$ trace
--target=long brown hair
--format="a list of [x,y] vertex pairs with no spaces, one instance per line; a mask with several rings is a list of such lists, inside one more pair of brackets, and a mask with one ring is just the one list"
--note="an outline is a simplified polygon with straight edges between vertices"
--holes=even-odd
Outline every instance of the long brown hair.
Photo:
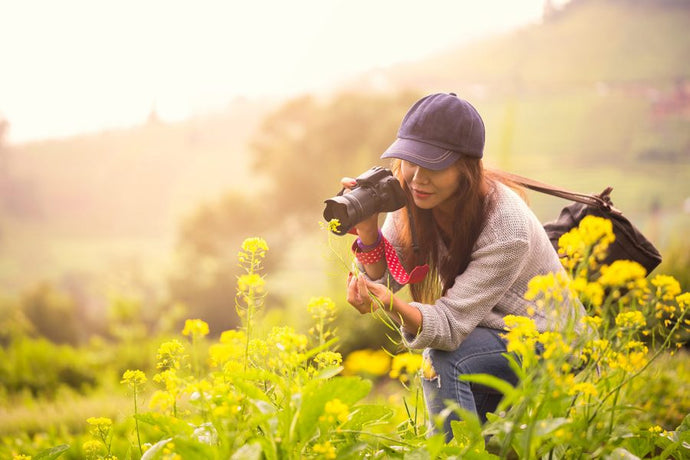
[[[413,300],[430,304],[444,294],[454,283],[457,276],[465,271],[470,262],[473,249],[494,203],[492,191],[498,181],[515,188],[524,199],[524,192],[504,177],[498,171],[485,169],[480,159],[463,156],[452,166],[458,169],[460,182],[455,198],[456,205],[451,222],[451,234],[443,234],[430,209],[422,209],[416,206],[409,189],[402,176],[400,160],[393,160],[391,169],[400,182],[407,196],[408,206],[402,210],[403,218],[400,222],[401,227],[398,231],[402,239],[404,264],[410,268],[419,265],[428,264],[431,272],[422,282],[410,285],[410,290]],[[442,257],[437,243],[440,239],[445,240],[448,250],[446,256]],[[413,231],[417,247],[413,248]],[[410,229],[410,223],[415,227]]]

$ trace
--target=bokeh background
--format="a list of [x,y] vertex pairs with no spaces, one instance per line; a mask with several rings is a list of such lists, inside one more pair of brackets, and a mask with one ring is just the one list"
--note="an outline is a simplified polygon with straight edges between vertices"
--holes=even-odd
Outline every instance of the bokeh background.
[[[265,323],[301,326],[309,298],[329,295],[340,307],[341,351],[386,344],[379,324],[355,313],[344,301],[345,266],[336,255],[347,255],[348,238],[330,235],[319,227],[324,200],[338,192],[342,176],[355,176],[378,163],[410,104],[430,92],[452,91],[471,101],[483,116],[487,127],[486,164],[581,192],[599,192],[612,185],[614,203],[656,244],[665,258],[658,271],[675,276],[687,292],[690,281],[690,0],[606,0],[374,1],[293,1],[219,2],[106,1],[18,2],[0,0],[0,342],[5,352],[23,336],[35,341],[19,363],[2,359],[3,408],[17,425],[16,394],[47,395],[67,386],[83,393],[103,385],[104,376],[92,366],[112,367],[114,377],[126,369],[151,367],[159,337],[180,330],[185,317],[207,320],[213,336],[240,324],[235,309],[236,255],[246,237],[263,236],[270,248],[265,267],[267,290]],[[530,203],[542,222],[554,219],[566,201],[529,192]]]

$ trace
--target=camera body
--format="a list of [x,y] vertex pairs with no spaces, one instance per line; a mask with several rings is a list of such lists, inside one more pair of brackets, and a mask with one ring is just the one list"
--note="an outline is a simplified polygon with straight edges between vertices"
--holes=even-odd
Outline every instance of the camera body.
[[340,224],[335,234],[344,235],[356,224],[376,213],[385,212],[391,212],[401,208],[406,205],[406,196],[399,182],[393,175],[390,170],[376,165],[356,178],[356,184],[349,193],[345,194],[341,191],[338,195],[325,201],[326,205],[323,215],[326,220],[338,219]]

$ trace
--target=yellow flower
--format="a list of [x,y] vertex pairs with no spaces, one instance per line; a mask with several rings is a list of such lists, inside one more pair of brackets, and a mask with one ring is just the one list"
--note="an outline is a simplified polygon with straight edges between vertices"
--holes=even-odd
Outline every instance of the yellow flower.
[[676,297],[676,301],[681,308],[687,307],[690,306],[690,292],[686,292]]
[[555,285],[555,280],[552,273],[544,275],[538,275],[531,279],[528,283],[528,288],[523,297],[527,300],[532,300],[536,299],[540,295],[549,292]]
[[336,452],[335,448],[330,441],[326,441],[323,443],[318,443],[314,445],[312,449],[315,454],[319,454],[319,458],[332,459],[336,459]]
[[651,283],[656,289],[656,297],[662,300],[674,300],[681,292],[681,288],[679,282],[674,277],[667,275],[660,275],[655,276],[651,281]]
[[265,252],[269,249],[266,242],[263,238],[255,237],[251,237],[253,238],[248,238],[244,240],[241,246],[242,250],[251,253],[257,253],[261,254]]
[[571,354],[570,347],[565,342],[561,333],[552,331],[547,331],[539,335],[538,341],[543,345],[544,349],[541,356],[545,359],[550,359],[557,356],[563,356]]
[[324,407],[324,414],[320,416],[319,420],[324,422],[333,423],[337,420],[339,423],[343,423],[348,420],[349,414],[349,407],[338,398],[334,398],[326,403]]
[[587,326],[596,331],[600,327],[603,322],[603,319],[599,316],[586,316],[582,318],[583,323]]
[[564,265],[567,269],[572,271],[582,262],[586,262],[588,268],[595,268],[597,264],[605,258],[609,246],[615,239],[610,221],[603,218],[589,215],[585,217],[580,221],[579,225],[561,236],[558,243],[559,247],[558,251],[560,255],[565,256]]
[[105,446],[101,442],[94,440],[90,440],[82,443],[82,450],[87,460],[97,459],[102,457],[103,453],[105,453]]
[[333,232],[337,232],[340,226],[340,221],[337,219],[332,219],[327,222],[319,222],[319,224],[322,229],[326,229],[329,231]]
[[609,363],[612,369],[621,369],[627,372],[634,372],[644,367],[647,363],[647,351],[635,351],[627,354],[621,353],[615,353],[612,360]]
[[265,281],[261,275],[254,273],[241,275],[238,279],[237,287],[239,291],[245,293],[251,291],[258,293],[263,293],[265,285]]
[[417,373],[422,366],[423,359],[421,354],[405,352],[394,356],[392,360],[391,369],[389,373],[389,376],[394,379],[398,379],[404,383],[409,380],[409,376]]
[[524,357],[529,356],[534,353],[534,348],[539,334],[536,327],[535,322],[531,319],[523,316],[507,315],[504,319],[506,332],[503,336],[507,341],[507,351],[516,353]]
[[326,351],[324,352],[318,353],[314,359],[314,361],[319,369],[328,367],[339,366],[342,362],[342,356],[339,352]]
[[157,410],[163,413],[169,412],[173,408],[175,404],[175,397],[170,392],[158,390],[153,393],[149,402],[149,407],[152,409]]
[[629,289],[646,287],[646,269],[636,262],[627,260],[617,260],[610,265],[601,267],[601,277],[597,280],[602,286],[615,288],[619,287]]
[[184,346],[179,340],[174,339],[170,341],[162,343],[157,352],[157,368],[162,370],[169,369],[179,369],[181,360],[183,359]]
[[313,319],[319,320],[320,319],[329,320],[333,318],[335,313],[336,308],[336,304],[330,298],[326,297],[312,297],[307,306],[307,311],[311,314]]
[[99,428],[108,429],[112,426],[112,421],[110,418],[104,417],[91,417],[86,420],[89,425]]
[[202,320],[198,319],[186,319],[185,324],[182,334],[186,336],[205,336],[209,334],[209,327],[207,323]]
[[590,397],[595,397],[598,393],[596,386],[589,382],[581,382],[576,384],[569,388],[568,393],[571,395],[582,395]]
[[144,372],[140,370],[128,370],[124,372],[122,379],[120,383],[123,384],[127,384],[132,387],[137,387],[144,384],[147,380],[146,376]]
[[173,395],[179,393],[178,389],[180,381],[178,377],[175,369],[167,369],[153,376],[153,381],[164,386],[165,389]]
[[596,282],[590,282],[585,278],[579,277],[575,279],[571,285],[574,291],[582,301],[591,305],[594,307],[600,307],[603,303],[605,292],[602,286]]
[[622,328],[632,329],[636,329],[643,328],[646,324],[646,320],[642,312],[638,311],[629,311],[627,312],[622,312],[617,315],[615,321],[616,325]]
[[346,358],[344,364],[344,373],[348,375],[362,374],[366,374],[377,377],[384,375],[390,370],[391,358],[389,354],[383,350],[377,350],[363,349],[351,352]]

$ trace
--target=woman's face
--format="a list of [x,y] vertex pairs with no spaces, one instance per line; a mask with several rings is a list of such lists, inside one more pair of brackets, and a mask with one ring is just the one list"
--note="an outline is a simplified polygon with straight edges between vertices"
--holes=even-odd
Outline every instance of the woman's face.
[[444,210],[452,210],[454,207],[451,199],[454,195],[460,184],[460,173],[455,166],[451,166],[442,170],[436,171],[427,169],[402,159],[401,164],[401,171],[404,179],[411,193],[415,203],[419,208],[426,209],[432,209],[440,206]]

